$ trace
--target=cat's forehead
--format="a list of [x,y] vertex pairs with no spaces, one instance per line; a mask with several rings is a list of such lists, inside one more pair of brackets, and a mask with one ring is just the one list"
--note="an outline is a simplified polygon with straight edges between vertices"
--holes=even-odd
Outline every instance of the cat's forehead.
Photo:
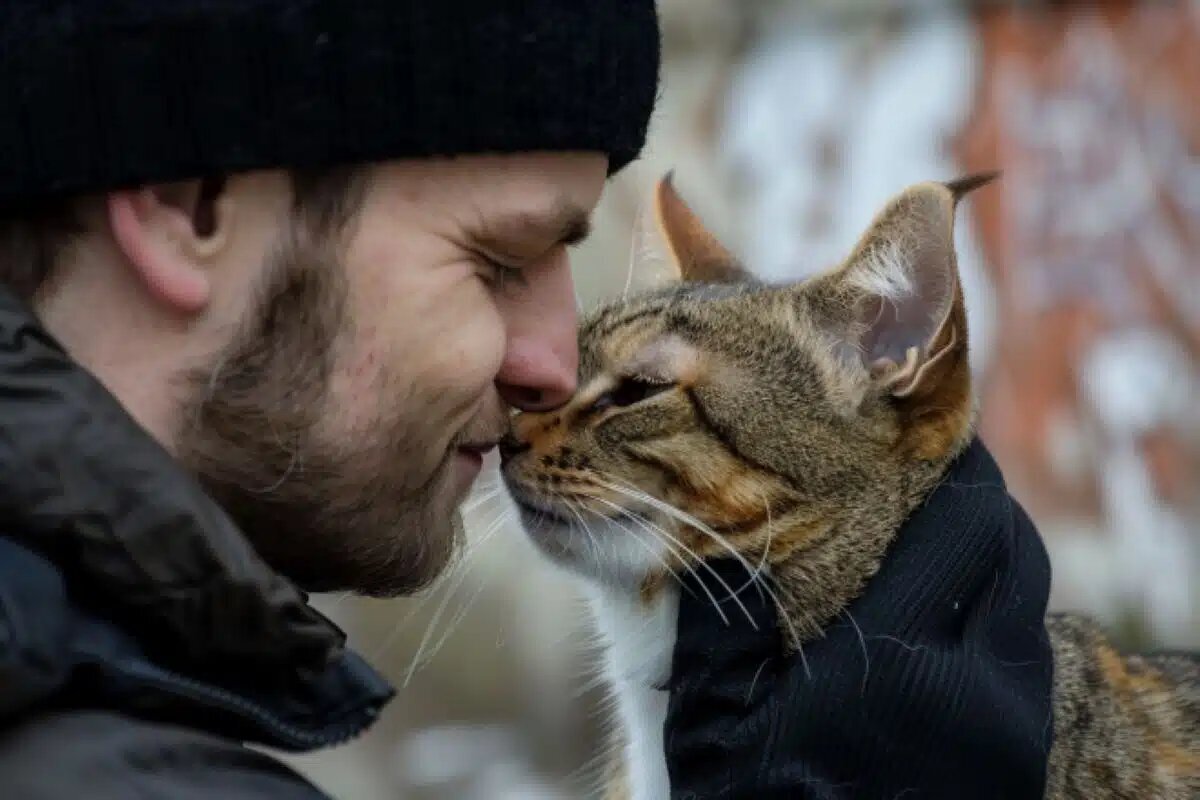
[[622,328],[644,319],[657,317],[665,321],[680,320],[715,309],[715,305],[720,301],[753,293],[764,288],[758,284],[724,284],[680,283],[605,304],[584,318],[580,328],[581,343],[601,341]]
[[582,377],[591,377],[624,358],[633,357],[638,347],[664,335],[681,335],[688,339],[689,331],[718,315],[732,313],[732,307],[724,301],[753,294],[763,287],[751,283],[729,284],[680,283],[607,304],[586,317],[580,328],[579,339]]

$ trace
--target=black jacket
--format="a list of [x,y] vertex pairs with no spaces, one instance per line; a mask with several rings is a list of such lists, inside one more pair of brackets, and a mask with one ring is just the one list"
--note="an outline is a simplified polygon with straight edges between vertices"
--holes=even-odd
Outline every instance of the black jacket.
[[241,745],[245,741],[299,752],[345,741],[368,727],[393,692],[363,661],[343,648],[343,634],[305,602],[304,596],[265,565],[230,520],[90,375],[73,363],[21,303],[0,289],[0,795],[7,800],[152,798],[309,799],[323,796],[289,769]]
[[[996,463],[977,440],[954,462],[938,488],[907,520],[863,594],[800,656],[784,657],[773,605],[761,594],[745,590],[741,595],[758,623],[758,631],[731,609],[727,628],[698,591],[682,594],[665,739],[673,796],[677,800],[894,800],[1029,800],[1042,797],[1052,736],[1053,657],[1044,621],[1051,573],[1045,548],[1033,524],[1008,493]],[[745,575],[735,564],[720,564],[730,586],[744,583]]]

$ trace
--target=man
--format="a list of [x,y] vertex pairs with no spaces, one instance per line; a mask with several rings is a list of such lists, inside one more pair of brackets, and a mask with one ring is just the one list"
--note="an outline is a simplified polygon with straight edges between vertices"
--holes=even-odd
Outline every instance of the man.
[[439,573],[456,547],[455,512],[513,408],[542,409],[562,403],[576,386],[575,307],[567,248],[583,238],[607,177],[638,155],[657,89],[658,33],[653,2],[564,3],[557,0],[421,3],[320,0],[8,1],[0,11],[0,513],[0,793],[6,798],[310,798],[320,794],[283,766],[239,745],[244,740],[303,751],[343,741],[366,729],[392,693],[293,586],[392,595],[414,591]]

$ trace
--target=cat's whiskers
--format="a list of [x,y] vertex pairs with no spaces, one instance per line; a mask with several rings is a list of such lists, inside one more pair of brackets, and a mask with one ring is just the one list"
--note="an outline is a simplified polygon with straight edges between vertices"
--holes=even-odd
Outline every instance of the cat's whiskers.
[[[472,545],[460,560],[456,570],[457,576],[452,587],[447,589],[437,607],[419,643],[401,686],[407,687],[417,669],[434,657],[439,649],[448,639],[455,626],[450,625],[429,655],[423,658],[426,649],[451,599],[462,586],[470,572],[474,561],[468,557],[478,551],[511,517],[511,513],[506,509],[500,513],[484,532]],[[461,621],[465,614],[457,614],[453,619],[456,623]],[[468,609],[478,592],[467,605]]]
[[[430,643],[452,598],[456,595],[470,573],[473,563],[464,561],[465,566],[457,572],[453,584],[448,586],[433,614],[420,641],[401,685],[407,687],[417,669],[429,663],[448,639],[456,624],[461,621],[463,614],[456,613],[451,619],[442,635],[431,648]],[[466,606],[468,608],[482,588],[482,585]],[[424,653],[429,646],[429,654]]]
[[428,664],[440,651],[444,645],[465,619],[467,615],[480,596],[487,587],[484,583],[480,583],[470,597],[460,608],[446,625],[443,634],[431,647],[424,661]]
[[[774,589],[769,585],[770,575],[760,570],[756,571],[742,554],[736,550],[726,538],[701,521],[672,505],[650,495],[630,484],[626,488],[593,476],[593,480],[606,488],[647,504],[706,534],[734,556],[746,571],[750,579],[746,586],[756,583],[778,609],[784,609]],[[785,613],[779,613],[778,617],[790,635],[792,643],[796,646],[807,676],[812,676],[801,644],[801,640],[792,620]],[[721,580],[722,585],[728,590],[746,615],[752,626],[757,630],[757,624],[746,607],[725,581]],[[712,571],[715,577],[720,577],[707,563],[692,551],[689,552]],[[615,478],[627,484],[623,479]]]
[[753,567],[745,557],[723,536],[694,516],[666,502],[647,493],[628,481],[617,476],[610,476],[626,485],[624,488],[594,476],[594,480],[604,487],[645,503],[687,525],[703,532],[729,552],[743,567],[750,576],[754,575]]
[[767,584],[775,578],[766,570],[774,529],[769,498],[763,497],[766,515],[766,539],[763,546],[763,551],[754,575],[750,577],[748,584],[757,583],[760,589],[766,591],[768,596],[780,611],[778,615],[782,622],[786,627],[801,659],[807,677],[811,679],[811,673],[799,635],[790,617],[783,612],[775,593]]
[[864,660],[864,673],[861,686],[861,693],[864,697],[869,676],[870,662],[866,641],[862,630],[857,621],[847,607],[843,612],[855,629],[861,646]]
[[[615,525],[628,535],[662,565],[667,575],[683,586],[682,582],[678,576],[661,553],[656,552],[653,547],[629,527],[623,524],[617,519],[604,515],[594,509],[589,508],[581,502],[580,506],[583,510]],[[668,551],[673,557],[679,558],[673,549],[667,546]],[[603,501],[619,509],[619,506]],[[602,500],[600,497],[592,499]]]
[[429,645],[451,599],[463,584],[470,571],[470,563],[464,559],[461,567],[455,569],[453,575],[445,581],[446,588],[427,625],[409,665],[402,683],[402,687],[407,687],[418,668],[429,661],[423,658],[426,649]]
[[596,554],[598,560],[600,553],[600,546],[592,532],[588,527],[579,513],[570,503],[566,498],[561,498],[565,503],[567,508],[576,518],[579,521],[581,529],[585,534],[591,548]]
[[733,591],[717,572],[688,547],[662,528],[638,514],[603,498],[596,497],[592,499],[607,505],[633,521],[653,536],[660,539],[663,543],[693,577],[710,600],[714,608],[725,624],[729,625],[730,621],[711,589],[687,559],[672,548],[679,547],[695,562],[707,568],[729,593],[730,598],[740,605],[753,626],[754,622],[747,610]]
[[459,509],[460,513],[469,513],[473,511],[501,494],[502,490],[498,484],[470,497]]
[[585,533],[591,547],[599,554],[599,545],[594,535],[573,503],[569,500],[565,498],[560,498],[569,512],[578,520],[580,529]]
[[[647,504],[678,520],[706,534],[732,554],[745,569],[752,582],[758,577],[749,562],[722,536],[704,523],[687,513],[638,489],[624,487],[595,478],[598,483],[606,488]],[[758,626],[736,591],[696,552],[658,526],[656,526],[661,533],[683,548],[698,562],[705,566],[738,605],[752,626],[757,630]],[[772,600],[776,600],[774,593],[764,582],[758,582]]]
[[762,586],[760,582],[771,578],[766,572],[767,562],[773,537],[773,530],[770,501],[766,497],[762,496],[765,508],[766,518],[765,526],[766,530],[766,539],[759,562],[753,573],[749,577],[747,583],[738,589],[739,593],[749,586],[758,583],[761,590]]
[[[433,659],[461,624],[486,587],[482,582],[468,600],[464,603],[447,624],[442,635],[432,647],[426,659],[426,663]],[[505,522],[511,520],[513,515],[509,509],[503,509],[498,516],[472,544],[459,562],[465,565],[460,585],[475,562],[469,559],[474,554],[502,529]],[[500,493],[498,485],[488,497],[480,498],[480,503]]]
[[[374,661],[379,659],[392,645],[401,632],[408,626],[429,603],[439,590],[449,586],[472,556],[481,541],[477,540],[469,545],[460,557],[427,588],[413,606],[382,640],[369,660]],[[501,509],[484,530],[490,530],[491,526],[499,523],[506,515],[508,509]]]

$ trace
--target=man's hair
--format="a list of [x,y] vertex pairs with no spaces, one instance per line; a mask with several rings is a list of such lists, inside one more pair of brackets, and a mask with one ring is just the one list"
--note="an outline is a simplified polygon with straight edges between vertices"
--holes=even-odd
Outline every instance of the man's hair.
[[47,283],[65,246],[83,230],[76,199],[36,203],[21,210],[4,214],[0,219],[0,283],[27,302]]
[[[36,295],[46,289],[66,248],[86,230],[81,216],[79,197],[33,202],[21,208],[0,213],[0,283],[26,302],[32,302]],[[366,169],[359,165],[325,168],[289,170],[293,191],[293,211],[296,219],[317,235],[324,236],[337,233],[351,221],[361,207],[366,185]]]

